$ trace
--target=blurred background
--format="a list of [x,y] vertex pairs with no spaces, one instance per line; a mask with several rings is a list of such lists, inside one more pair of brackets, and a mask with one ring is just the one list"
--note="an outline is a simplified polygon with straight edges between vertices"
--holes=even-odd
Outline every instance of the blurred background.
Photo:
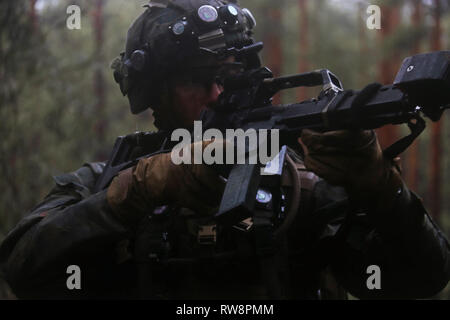
[[[113,80],[110,62],[123,51],[128,27],[143,10],[144,0],[22,0],[20,1],[0,1],[0,241],[31,208],[44,198],[53,185],[52,176],[75,170],[86,162],[106,160],[117,136],[139,131],[154,130],[151,110],[136,117],[130,113],[127,101]],[[370,82],[392,83],[403,59],[413,54],[437,50],[450,50],[450,0],[396,0],[384,1],[336,0],[240,0],[240,6],[249,8],[257,18],[256,39],[265,43],[263,62],[277,75],[286,75],[327,67],[341,79],[345,89],[360,89]],[[450,143],[450,112],[446,113],[438,124],[428,123],[428,129],[402,157],[403,174],[410,188],[419,194],[435,220],[449,237],[450,229]],[[301,101],[318,93],[313,90],[290,90],[274,98],[276,103],[288,103]],[[385,147],[409,131],[405,128],[390,126],[377,131],[382,143]],[[68,6],[73,4],[81,7],[81,29],[69,30],[66,25]],[[366,10],[371,3],[381,7],[381,29],[368,30],[366,22],[370,15]],[[0,299],[13,299],[14,295],[0,278]],[[450,286],[447,287],[436,299],[450,299]]]

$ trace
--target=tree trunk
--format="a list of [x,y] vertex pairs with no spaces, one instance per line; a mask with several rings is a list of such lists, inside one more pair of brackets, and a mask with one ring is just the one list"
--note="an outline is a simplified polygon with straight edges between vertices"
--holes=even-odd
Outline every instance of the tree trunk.
[[[429,196],[431,213],[435,220],[439,220],[441,200],[440,191],[441,181],[440,177],[442,173],[441,166],[441,158],[442,154],[441,141],[442,121],[440,121],[432,124],[431,139],[431,179],[429,189]],[[431,48],[433,51],[437,51],[441,50],[441,37],[442,33],[441,24],[441,7],[440,0],[434,0],[433,17],[434,23],[431,40]]]
[[[267,49],[267,64],[273,73],[275,77],[280,76],[282,69],[282,41],[281,43],[282,32],[281,13],[280,6],[276,7],[271,6],[271,7],[265,9],[269,18],[268,22],[271,28],[267,29],[265,40],[265,46]],[[280,92],[274,96],[273,100],[273,104],[277,105],[281,103],[281,97]]]
[[367,4],[361,2],[358,5],[358,20],[359,52],[359,63],[358,80],[361,85],[365,84],[368,78],[368,71],[367,73],[368,68],[366,60],[369,50],[367,44],[367,36],[366,32],[367,28],[365,17],[366,12]]
[[[405,160],[405,164],[406,172],[405,178],[408,185],[413,191],[418,191],[419,169],[419,142],[417,139],[410,147],[407,152],[407,156]],[[413,0],[414,8],[412,19],[412,24],[415,29],[421,26],[423,17],[423,12],[422,7],[423,5],[421,0]],[[414,42],[411,54],[412,55],[420,53],[420,39],[416,38]]]
[[37,23],[36,6],[36,1],[38,0],[30,0],[30,16],[32,23],[33,29],[36,29],[37,27]]
[[[308,0],[298,0],[299,5],[300,21],[300,30],[299,34],[300,36],[299,43],[300,41],[299,73],[309,72],[308,54],[309,52],[309,37],[308,6],[307,8]],[[297,88],[297,97],[298,101],[303,101],[307,99],[307,93],[306,88]]]
[[[400,22],[400,8],[397,3],[389,5],[382,5],[381,16],[382,22],[381,29],[379,32],[380,37],[379,39],[381,46],[393,35]],[[400,64],[398,55],[393,52],[383,52],[384,55],[379,65],[379,76],[381,84],[389,84],[393,82],[397,71]],[[377,130],[377,133],[382,147],[386,147],[397,141],[397,128],[392,125],[387,125],[382,128]]]
[[[103,16],[104,0],[96,0],[94,5],[93,20],[95,43],[95,56],[96,66],[94,72],[94,94],[96,98],[96,110],[97,120],[95,124],[95,130],[100,147],[105,140],[105,135],[107,123],[106,123],[104,115],[105,101],[105,82],[103,70],[103,54],[104,32],[104,21]],[[98,160],[102,160],[106,159],[107,155],[104,150],[98,150],[96,157]]]

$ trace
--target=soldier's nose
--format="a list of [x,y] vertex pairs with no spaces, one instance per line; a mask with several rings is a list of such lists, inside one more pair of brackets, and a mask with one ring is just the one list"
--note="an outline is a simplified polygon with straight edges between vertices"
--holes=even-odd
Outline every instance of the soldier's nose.
[[223,90],[222,86],[217,85],[219,84],[214,83],[211,88],[209,99],[210,99],[210,102],[215,102],[217,101],[219,96],[223,91]]

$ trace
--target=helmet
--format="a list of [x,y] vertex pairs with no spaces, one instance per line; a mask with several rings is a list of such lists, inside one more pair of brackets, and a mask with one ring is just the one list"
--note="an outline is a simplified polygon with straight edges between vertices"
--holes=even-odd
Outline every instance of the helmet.
[[[120,86],[122,93],[128,97],[132,114],[138,114],[151,106],[156,109],[161,103],[161,93],[164,80],[182,72],[191,70],[209,59],[217,60],[225,58],[240,49],[253,44],[252,30],[256,23],[254,17],[248,9],[241,9],[235,1],[213,0],[152,0],[146,7],[145,11],[135,20],[128,31],[125,51],[112,64],[115,80]],[[245,60],[248,68],[260,67],[258,53],[254,51],[239,59]]]

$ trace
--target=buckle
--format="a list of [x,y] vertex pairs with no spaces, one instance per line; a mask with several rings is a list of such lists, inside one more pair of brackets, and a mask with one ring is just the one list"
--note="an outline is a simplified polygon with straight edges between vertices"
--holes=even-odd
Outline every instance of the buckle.
[[210,225],[208,226],[199,226],[198,233],[198,242],[199,244],[208,245],[215,244],[217,238],[216,225]]
[[253,224],[253,219],[250,217],[238,223],[238,224],[234,226],[232,227],[240,231],[247,232],[252,228]]

